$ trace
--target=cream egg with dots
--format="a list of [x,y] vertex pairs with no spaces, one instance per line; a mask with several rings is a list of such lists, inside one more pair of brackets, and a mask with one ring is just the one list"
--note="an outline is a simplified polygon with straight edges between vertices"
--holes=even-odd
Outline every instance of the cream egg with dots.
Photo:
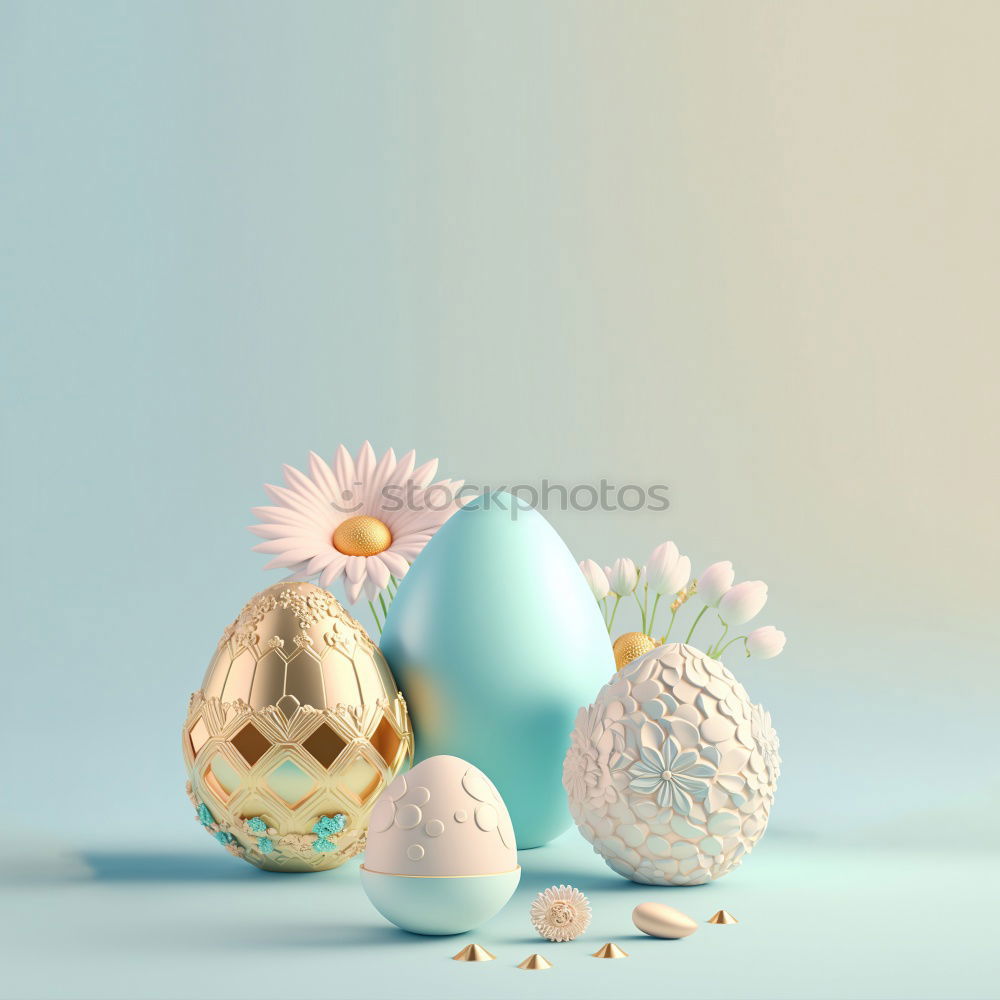
[[398,776],[380,796],[372,811],[363,868],[368,872],[396,875],[445,877],[487,875],[513,871],[517,868],[516,845],[508,810],[494,785],[477,767],[457,757],[443,755],[424,760],[404,776]]

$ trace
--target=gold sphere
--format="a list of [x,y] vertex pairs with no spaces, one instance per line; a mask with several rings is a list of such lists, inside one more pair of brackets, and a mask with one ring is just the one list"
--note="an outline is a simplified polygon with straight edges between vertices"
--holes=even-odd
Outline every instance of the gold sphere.
[[387,550],[392,543],[392,535],[387,525],[378,518],[367,515],[358,515],[345,520],[336,528],[332,537],[333,546],[342,554],[350,556],[372,556]]
[[656,648],[656,644],[650,636],[640,632],[628,632],[619,636],[613,643],[613,651],[617,669],[619,670],[639,657]]

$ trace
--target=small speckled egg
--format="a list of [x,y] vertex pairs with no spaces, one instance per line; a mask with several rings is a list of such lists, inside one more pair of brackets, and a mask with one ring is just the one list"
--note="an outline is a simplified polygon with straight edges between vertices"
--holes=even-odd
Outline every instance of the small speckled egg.
[[493,916],[510,898],[520,879],[514,832],[508,811],[493,782],[480,770],[461,758],[444,755],[427,759],[391,783],[379,797],[371,814],[365,857],[361,872],[363,885],[373,904],[387,919],[406,930],[423,934],[456,934],[474,928]]

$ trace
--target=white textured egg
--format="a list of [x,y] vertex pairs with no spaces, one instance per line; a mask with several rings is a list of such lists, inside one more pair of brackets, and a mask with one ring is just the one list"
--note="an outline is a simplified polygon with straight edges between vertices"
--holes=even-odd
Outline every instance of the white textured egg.
[[374,906],[389,920],[407,931],[424,934],[458,934],[480,925],[498,912],[512,895],[520,878],[513,827],[506,807],[494,784],[482,771],[463,759],[446,755],[429,758],[404,775],[400,775],[382,792],[371,814],[366,851],[361,873],[363,886]]

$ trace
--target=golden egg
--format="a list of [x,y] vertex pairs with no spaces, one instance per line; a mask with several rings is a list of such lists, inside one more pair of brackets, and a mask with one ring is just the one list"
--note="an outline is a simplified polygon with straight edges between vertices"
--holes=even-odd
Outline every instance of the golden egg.
[[616,669],[620,669],[640,656],[656,648],[656,644],[650,636],[640,632],[629,632],[621,635],[615,640],[612,647],[615,659]]
[[223,634],[200,689],[192,697],[182,739],[190,796],[202,825],[232,853],[261,868],[283,871],[308,871],[334,868],[364,850],[369,815],[380,792],[413,757],[413,736],[406,705],[381,652],[362,627],[328,591],[308,583],[288,582],[271,586],[251,599]]

